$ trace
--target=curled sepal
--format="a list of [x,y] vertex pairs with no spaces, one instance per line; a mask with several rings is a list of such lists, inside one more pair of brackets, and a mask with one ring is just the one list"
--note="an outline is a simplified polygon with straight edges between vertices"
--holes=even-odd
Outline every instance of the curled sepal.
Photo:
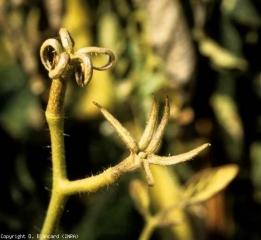
[[41,61],[46,70],[49,71],[53,70],[58,62],[60,57],[59,57],[62,52],[63,52],[63,48],[59,41],[55,39],[47,39],[42,45],[40,49],[40,55]]
[[114,63],[115,61],[115,55],[109,50],[105,48],[95,47],[86,47],[78,50],[75,54],[80,54],[78,53],[86,54],[90,56],[91,54],[95,54],[95,55],[99,54],[103,54],[108,56],[109,58],[107,62],[107,63],[100,67],[96,66],[92,66],[93,68],[93,69],[101,71],[109,69]]
[[86,86],[91,80],[93,73],[93,69],[91,60],[88,56],[88,55],[78,53],[72,56],[72,65],[74,65],[75,75],[75,79],[78,85],[82,87]]
[[[105,48],[95,47],[86,47],[74,52],[74,47],[75,43],[68,30],[62,27],[59,32],[60,37],[58,39],[49,39],[45,41],[41,47],[40,52],[41,60],[44,66],[49,72],[49,77],[53,79],[54,78],[64,77],[69,76],[74,70],[75,74],[75,79],[78,85],[82,87],[86,86],[90,81],[92,77],[93,73],[93,69],[101,71],[106,70],[112,66],[115,61],[115,57],[113,53],[109,50]],[[100,54],[107,55],[109,58],[107,62],[101,67],[97,66],[93,66],[91,59],[91,54]]]
[[73,48],[75,44],[75,43],[68,30],[64,28],[61,28],[59,32],[59,33],[61,40],[62,45],[66,52],[70,53],[68,54],[73,54]]
[[68,64],[70,59],[69,54],[67,52],[63,52],[62,54],[61,52],[58,62],[54,68],[55,69],[53,69],[49,71],[49,76],[51,79],[55,79],[61,77],[65,77],[70,68],[69,69],[69,64]]

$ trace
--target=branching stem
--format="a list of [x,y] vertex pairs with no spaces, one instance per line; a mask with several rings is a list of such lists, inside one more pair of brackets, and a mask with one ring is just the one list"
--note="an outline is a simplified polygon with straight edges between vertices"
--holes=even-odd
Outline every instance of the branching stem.
[[156,227],[155,223],[152,221],[148,221],[150,222],[147,222],[142,231],[139,237],[139,240],[149,240],[152,234]]
[[[86,86],[91,80],[93,69],[100,71],[105,70],[111,67],[115,60],[114,54],[107,49],[95,47],[84,48],[75,52],[73,50],[74,42],[69,33],[65,28],[60,29],[60,38],[61,42],[56,39],[50,39],[45,41],[42,46],[40,52],[41,59],[44,66],[49,72],[49,76],[53,79],[46,111],[46,117],[50,132],[51,141],[52,157],[53,177],[51,198],[44,224],[42,230],[40,239],[51,239],[46,235],[52,235],[55,231],[65,206],[67,200],[70,195],[90,192],[94,192],[105,186],[115,183],[122,175],[135,170],[143,166],[150,186],[153,186],[154,180],[148,164],[169,165],[174,164],[181,161],[185,161],[190,159],[210,145],[206,144],[190,152],[175,157],[161,157],[154,154],[162,139],[164,130],[168,120],[169,112],[170,111],[168,97],[166,98],[165,109],[162,119],[157,129],[155,129],[158,111],[158,107],[155,98],[149,122],[141,141],[136,141],[129,131],[122,126],[119,121],[112,116],[109,112],[96,103],[95,104],[101,111],[104,116],[112,125],[126,144],[130,151],[130,156],[125,159],[115,166],[107,169],[100,174],[79,180],[69,181],[67,177],[65,156],[64,139],[64,112],[63,107],[67,84],[70,75],[74,73],[76,81],[80,86]],[[108,62],[101,67],[93,66],[89,54],[92,53],[104,54],[109,57]],[[151,234],[153,225],[147,227],[145,235]]]

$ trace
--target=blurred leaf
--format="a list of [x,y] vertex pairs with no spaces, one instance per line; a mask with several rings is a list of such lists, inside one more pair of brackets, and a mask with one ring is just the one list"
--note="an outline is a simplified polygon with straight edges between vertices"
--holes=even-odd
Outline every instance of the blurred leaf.
[[256,191],[256,197],[258,197],[258,199],[261,203],[261,180],[260,182],[261,176],[261,142],[255,142],[251,145],[250,149],[251,165],[251,178],[253,182],[255,193]]
[[248,65],[246,60],[242,58],[236,56],[231,52],[224,48],[212,39],[211,39],[203,34],[199,31],[200,32],[195,32],[195,37],[199,44],[199,50],[202,55],[208,57],[211,61],[211,62],[214,66],[226,69],[233,69],[246,70]]
[[76,117],[81,119],[92,118],[97,116],[101,116],[100,113],[99,109],[93,104],[93,101],[96,101],[104,107],[104,108],[111,109],[114,97],[114,87],[111,76],[109,71],[94,71],[93,76],[91,83],[87,87],[82,90],[81,97],[77,104],[76,104],[74,109],[74,113]]
[[100,19],[98,23],[98,32],[99,44],[103,47],[105,47],[109,49],[114,52],[115,56],[122,52],[124,47],[126,47],[124,42],[126,40],[123,34],[122,35],[122,30],[120,24],[119,19],[116,14],[115,14],[111,12],[105,12],[103,11],[100,17]]
[[59,28],[61,25],[62,17],[63,13],[64,1],[60,0],[45,0],[44,3],[45,8],[47,12],[47,16],[48,22],[52,29],[59,29]]
[[229,135],[233,138],[241,138],[243,137],[243,133],[242,124],[240,120],[240,117],[238,113],[237,107],[235,103],[231,97],[224,95],[218,94],[214,94],[211,99],[211,103],[216,114],[216,116],[220,124],[225,128]]
[[195,64],[195,55],[191,37],[187,23],[183,13],[179,0],[161,0],[163,1],[152,0],[148,1],[134,0],[133,2],[142,10],[143,10],[146,16],[145,20],[146,26],[144,30],[146,34],[146,39],[155,51],[155,52],[162,60],[164,64],[163,68],[165,73],[168,78],[179,85],[184,85],[189,81],[194,70]]
[[217,193],[222,190],[234,179],[237,174],[239,170],[238,166],[234,164],[229,164],[224,166],[215,168],[209,168],[202,171],[193,176],[191,180],[187,183],[183,191],[182,196],[182,200],[191,204],[196,204],[204,201],[212,197]]
[[213,94],[210,100],[213,110],[216,116],[218,122],[224,134],[224,139],[226,142],[225,147],[228,154],[233,160],[238,160],[242,154],[244,133],[243,130],[243,124],[240,117],[236,103],[232,97],[228,95],[222,94],[216,93],[218,94]]
[[[94,117],[100,113],[96,106],[91,102],[96,101],[104,107],[110,109],[114,95],[114,88],[111,76],[109,71],[94,71],[92,81],[87,87],[82,90],[78,89],[79,92],[81,92],[79,100],[75,103],[75,101],[73,97],[68,100],[73,102],[74,106],[73,112],[77,118],[82,119],[90,118]],[[67,10],[63,20],[63,26],[67,28],[70,32],[75,42],[75,50],[78,50],[79,48],[88,47],[93,45],[93,34],[91,26],[94,22],[93,16],[89,6],[85,1],[81,0],[70,1],[66,0],[66,8]],[[94,66],[102,66],[106,60],[105,61],[101,55],[96,56],[92,55],[91,58]],[[106,47],[105,45],[100,47]],[[72,89],[75,91],[75,88]]]
[[26,137],[30,128],[38,129],[42,126],[43,122],[43,114],[40,109],[39,102],[36,96],[31,92],[30,88],[26,84],[26,78],[24,73],[20,67],[16,64],[9,63],[11,64],[6,66],[2,70],[0,67],[0,98],[1,102],[0,107],[0,116],[1,114],[0,122],[9,134],[16,138],[20,139]]
[[13,137],[18,138],[23,138],[27,136],[28,130],[32,127],[37,127],[42,126],[43,120],[42,118],[39,104],[35,96],[27,89],[23,89],[18,93],[15,94],[6,104],[1,114],[1,123],[4,127]]
[[261,19],[256,7],[253,1],[249,0],[237,0],[235,1],[222,1],[222,10],[233,17],[235,20],[244,25],[252,27],[256,27],[261,25]]
[[180,203],[180,197],[182,193],[182,190],[177,174],[173,173],[173,169],[160,166],[151,165],[150,167],[155,181],[155,186],[149,189],[150,197],[152,206],[154,211],[159,212],[163,210],[171,208],[174,209],[168,213],[166,221],[175,222],[178,218],[178,220],[182,220],[182,223],[176,226],[171,227],[167,230],[165,229],[161,233],[163,237],[162,239],[166,240],[173,239],[193,239],[193,233],[188,220],[186,213],[183,209],[179,208],[172,208],[174,204],[174,206]]
[[132,199],[133,200],[137,210],[145,217],[149,214],[149,209],[150,201],[148,192],[148,188],[147,187],[142,181],[135,179],[130,182],[129,191],[129,193]]
[[86,5],[86,1],[80,0],[76,0],[72,1],[68,0],[66,1],[65,2],[65,9],[66,9],[64,17],[62,22],[62,26],[68,29],[75,42],[75,50],[78,50],[79,48],[91,46],[92,44],[92,35],[90,30],[92,22],[91,12],[90,11],[87,4]]

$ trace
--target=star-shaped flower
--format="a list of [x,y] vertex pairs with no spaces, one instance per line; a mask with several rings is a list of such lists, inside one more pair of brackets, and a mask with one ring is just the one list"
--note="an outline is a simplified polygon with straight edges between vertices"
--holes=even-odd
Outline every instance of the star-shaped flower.
[[154,179],[151,172],[150,168],[150,164],[162,165],[163,166],[176,164],[180,162],[186,161],[191,159],[195,156],[200,152],[211,145],[209,143],[205,144],[193,150],[186,153],[174,156],[162,157],[163,156],[154,155],[161,142],[166,125],[168,121],[170,110],[168,97],[166,97],[165,107],[163,116],[157,128],[156,125],[158,114],[158,105],[154,96],[153,95],[154,99],[149,119],[144,132],[139,142],[138,143],[128,130],[121,125],[119,121],[112,116],[109,112],[97,103],[95,101],[94,103],[100,110],[104,116],[117,132],[126,145],[130,152],[130,156],[132,160],[132,167],[128,170],[134,170],[143,167],[149,186],[154,186]]
[[[73,72],[75,73],[75,78],[78,85],[82,87],[88,84],[92,78],[93,70],[97,70],[101,71],[106,70],[112,66],[115,60],[114,54],[109,50],[105,48],[95,47],[88,47],[82,48],[75,52],[73,49],[74,45],[74,41],[69,32],[65,28],[61,28],[59,32],[60,38],[58,39],[49,39],[45,41],[42,45],[40,50],[40,54],[41,60],[44,66],[49,72],[49,77],[52,79],[63,77],[62,78]],[[93,66],[90,56],[92,54],[104,54],[109,57],[108,61],[104,66],[98,67]]]

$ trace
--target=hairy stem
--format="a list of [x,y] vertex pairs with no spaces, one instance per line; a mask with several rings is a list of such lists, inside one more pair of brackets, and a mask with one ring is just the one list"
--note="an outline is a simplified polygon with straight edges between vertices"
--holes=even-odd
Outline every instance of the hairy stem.
[[51,198],[44,224],[42,230],[42,235],[48,235],[53,234],[59,222],[60,217],[62,214],[64,207],[66,203],[67,197],[62,191],[62,188],[60,187],[60,183],[67,179],[65,158],[64,139],[64,121],[63,104],[66,90],[67,80],[62,78],[54,79],[51,86],[49,99],[46,112],[46,117],[50,132],[51,140],[53,174],[52,191]]
[[45,235],[50,235],[54,233],[59,223],[61,215],[62,215],[65,205],[67,201],[68,197],[61,193],[62,194],[59,194],[53,190],[56,190],[53,188],[52,194],[48,209],[44,224],[42,228],[41,235],[40,239],[46,239]]
[[53,174],[52,191],[50,203],[48,207],[47,213],[41,234],[42,234],[41,239],[54,233],[64,209],[67,200],[70,195],[85,192],[94,192],[103,187],[114,183],[123,175],[127,172],[138,168],[138,165],[133,168],[133,160],[130,156],[117,165],[106,170],[102,173],[82,180],[69,181],[67,177],[65,157],[64,138],[64,121],[63,104],[66,90],[67,80],[62,78],[52,80],[52,82],[49,99],[46,112],[46,117],[50,132],[51,140]]
[[[62,77],[52,80],[49,99],[46,111],[46,117],[50,132],[51,141],[52,157],[53,175],[51,200],[48,208],[47,213],[41,234],[40,239],[51,239],[46,235],[52,235],[55,231],[65,206],[67,200],[70,195],[90,192],[94,192],[103,187],[114,183],[122,176],[128,172],[131,172],[139,168],[143,165],[144,169],[149,181],[149,185],[153,185],[154,181],[148,164],[168,165],[178,163],[177,158],[171,157],[162,158],[153,154],[157,147],[162,137],[163,131],[167,122],[169,111],[168,97],[166,100],[166,105],[163,118],[153,138],[151,139],[152,134],[155,127],[155,120],[151,121],[150,127],[153,130],[146,130],[146,135],[148,139],[141,141],[144,146],[144,152],[140,151],[140,147],[137,142],[127,130],[106,110],[96,103],[105,117],[120,135],[130,150],[130,156],[125,159],[117,165],[109,168],[99,174],[79,180],[71,181],[68,180],[66,170],[64,139],[64,115],[63,108],[64,100],[67,84],[67,80],[64,76],[70,74],[71,70],[70,65],[64,70],[57,70]],[[196,155],[210,144],[206,144],[188,153],[176,157],[185,161]],[[156,225],[153,220],[145,229],[141,239],[148,239]],[[152,117],[156,117],[157,105],[153,111]],[[59,63],[67,59],[61,57]],[[52,67],[50,71],[55,71]],[[170,164],[165,162],[172,161]]]
[[53,117],[62,118],[63,118],[63,106],[65,94],[66,90],[67,82],[66,78],[60,78],[52,80],[52,82],[49,97],[49,98],[46,111],[47,116],[47,122],[48,120],[49,115],[53,115]]
[[66,181],[62,184],[63,190],[63,191],[66,195],[70,195],[82,193],[86,193],[95,192],[100,189],[109,185],[113,184],[117,182],[119,178],[126,174],[128,172],[133,171],[139,168],[139,165],[137,165],[133,164],[133,159],[132,157],[128,157],[115,166],[111,167],[107,169],[103,172],[99,174],[83,179],[71,181]]

